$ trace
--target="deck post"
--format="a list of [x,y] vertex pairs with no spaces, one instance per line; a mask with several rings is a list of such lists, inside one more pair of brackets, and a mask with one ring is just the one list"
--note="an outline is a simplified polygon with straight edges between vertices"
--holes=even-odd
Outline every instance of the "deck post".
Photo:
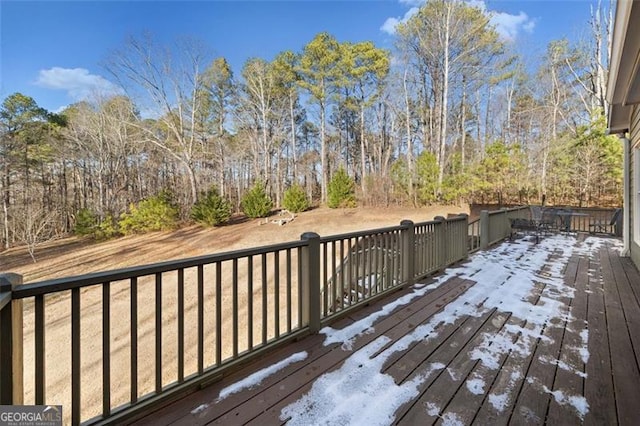
[[404,228],[401,232],[402,238],[402,261],[403,259],[402,268],[403,272],[402,277],[405,286],[410,286],[414,284],[415,276],[415,226],[413,221],[409,220],[402,220],[400,224]]
[[489,212],[486,210],[482,210],[480,216],[480,249],[483,250],[487,249],[489,245],[490,230],[489,221]]
[[320,329],[321,302],[320,281],[320,237],[317,233],[307,232],[301,235],[301,240],[305,241],[309,244],[302,248],[302,256],[300,260],[302,272],[300,292],[302,292],[302,323],[308,326],[311,333],[317,333]]
[[[0,307],[0,405],[23,405],[23,303],[21,299],[11,299],[4,307]],[[23,276],[12,273],[0,274],[0,295],[10,293],[23,282]]]
[[439,222],[437,229],[436,238],[436,244],[438,256],[437,255],[438,263],[437,267],[441,270],[447,266],[448,250],[448,243],[447,239],[450,238],[447,231],[447,220],[442,216],[436,216],[433,221]]
[[469,219],[469,215],[465,213],[460,213],[457,217],[464,217],[464,227],[460,235],[461,238],[456,238],[456,241],[460,246],[456,248],[455,254],[461,253],[465,253],[464,254],[463,258],[467,258],[469,254],[468,239],[469,239],[468,232]]

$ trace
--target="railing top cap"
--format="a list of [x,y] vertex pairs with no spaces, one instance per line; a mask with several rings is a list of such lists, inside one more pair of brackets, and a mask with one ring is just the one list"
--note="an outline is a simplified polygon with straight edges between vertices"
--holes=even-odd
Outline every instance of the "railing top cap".
[[22,284],[24,278],[20,275],[15,273],[7,272],[9,273],[0,273],[0,291],[6,291],[10,290],[16,286]]
[[300,238],[303,240],[314,239],[320,238],[320,236],[318,233],[314,232],[304,232],[301,236]]

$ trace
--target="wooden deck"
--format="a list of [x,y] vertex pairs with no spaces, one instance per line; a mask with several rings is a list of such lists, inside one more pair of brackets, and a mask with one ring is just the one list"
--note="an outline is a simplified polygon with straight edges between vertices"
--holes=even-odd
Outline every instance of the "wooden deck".
[[[491,251],[475,254],[467,263],[448,270],[446,275],[424,282],[433,284],[396,293],[332,325],[332,329],[282,348],[245,369],[138,420],[138,424],[224,424],[351,424],[357,422],[365,424],[549,424],[640,425],[640,275],[629,259],[619,257],[621,243],[614,239],[557,236],[544,238],[538,245],[528,242],[505,243]],[[279,371],[267,375],[265,369],[293,356],[295,361],[281,364]],[[352,335],[332,344],[326,341],[340,330]],[[518,293],[517,284],[532,282],[525,295]],[[381,315],[382,307],[397,304],[389,314]],[[535,272],[527,269],[543,258]],[[496,265],[500,258],[511,259],[503,265]],[[252,386],[239,386],[248,377]],[[241,389],[235,393],[230,387],[235,384]]]

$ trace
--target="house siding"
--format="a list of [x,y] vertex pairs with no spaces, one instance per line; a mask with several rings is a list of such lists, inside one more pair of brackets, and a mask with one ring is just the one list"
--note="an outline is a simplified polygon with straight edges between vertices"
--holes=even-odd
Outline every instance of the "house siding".
[[640,212],[636,212],[636,205],[639,194],[640,188],[636,188],[634,176],[636,167],[640,167],[639,161],[634,154],[634,149],[640,149],[640,107],[633,107],[629,132],[630,143],[629,168],[629,174],[626,178],[629,180],[630,207],[630,222],[630,255],[633,262],[640,268],[640,246],[636,241],[635,218],[636,214],[640,214]]

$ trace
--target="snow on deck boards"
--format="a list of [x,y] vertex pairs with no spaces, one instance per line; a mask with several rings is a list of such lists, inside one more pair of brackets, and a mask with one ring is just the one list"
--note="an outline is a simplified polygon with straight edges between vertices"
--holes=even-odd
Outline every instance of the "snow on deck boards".
[[[531,424],[640,424],[640,373],[636,354],[640,354],[640,275],[628,259],[619,258],[620,241],[593,237],[551,236],[536,244],[519,239],[473,255],[468,261],[404,292],[396,293],[333,324],[317,335],[289,344],[225,379],[146,416],[139,424],[291,424],[308,425],[367,424]],[[238,383],[249,384],[221,399],[221,392]]]

